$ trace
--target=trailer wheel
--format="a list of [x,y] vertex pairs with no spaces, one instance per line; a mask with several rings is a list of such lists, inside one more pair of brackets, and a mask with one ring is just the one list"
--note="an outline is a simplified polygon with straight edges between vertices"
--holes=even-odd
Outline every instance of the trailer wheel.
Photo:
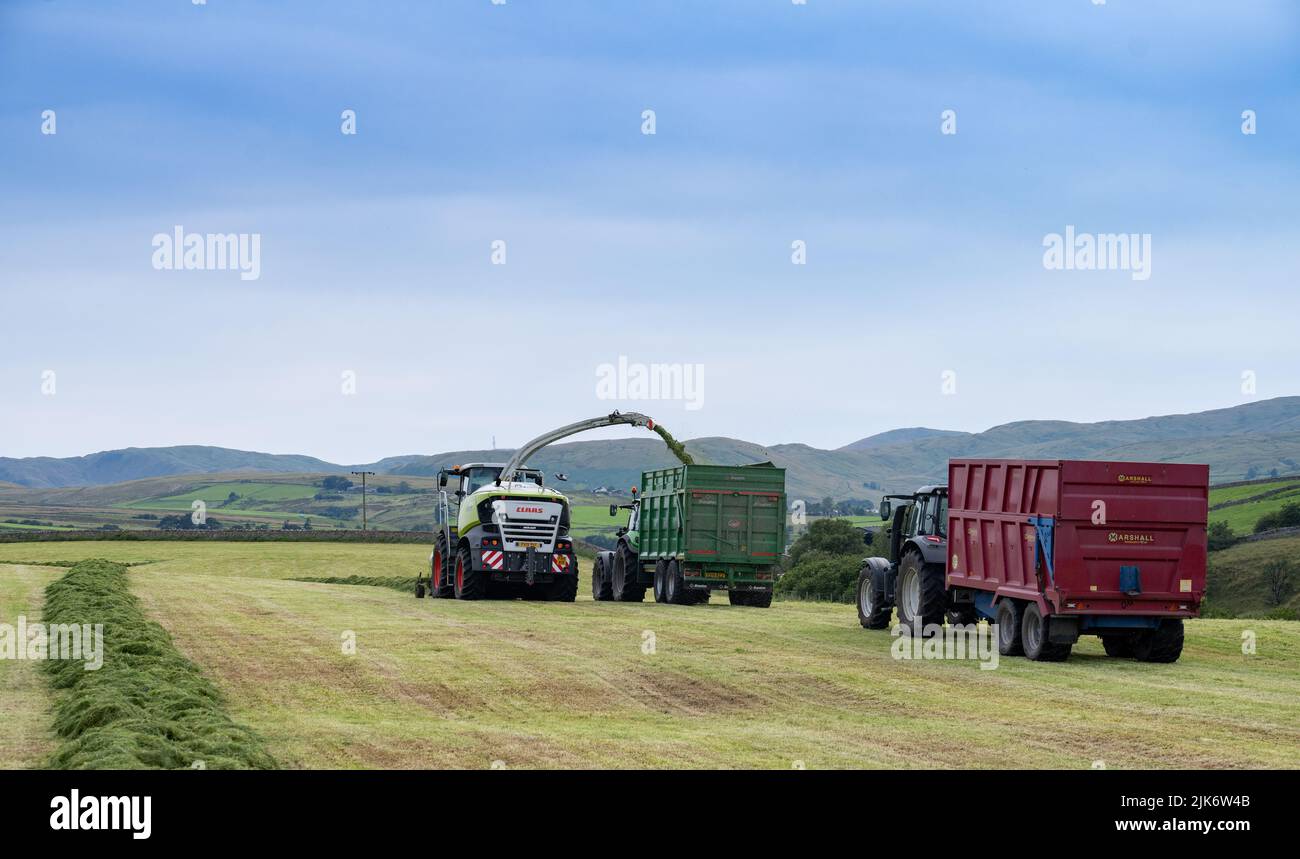
[[1021,637],[1024,655],[1033,661],[1063,661],[1068,658],[1072,645],[1050,642],[1050,617],[1044,617],[1036,603],[1030,601],[1026,606],[1022,616]]
[[594,601],[609,601],[613,599],[612,586],[610,579],[610,571],[606,569],[605,557],[603,553],[597,555],[592,571],[592,595]]
[[711,591],[706,589],[691,592],[692,604],[699,605],[705,605],[709,604],[711,597]]
[[653,587],[654,601],[661,604],[666,602],[665,591],[666,563],[662,558],[655,562],[653,578]]
[[640,602],[644,600],[645,587],[637,582],[637,559],[624,544],[620,544],[615,553],[612,586],[613,597],[614,601],[631,602]]
[[1118,658],[1133,658],[1134,643],[1131,635],[1107,635],[1101,637],[1103,646],[1108,656]]
[[457,552],[455,562],[455,579],[454,583],[455,597],[462,600],[475,600],[480,599],[484,596],[486,581],[486,574],[482,571],[473,571],[469,546],[462,546]]
[[1146,631],[1136,636],[1133,642],[1133,654],[1139,662],[1170,663],[1177,661],[1181,654],[1184,642],[1184,628],[1182,619],[1164,619],[1155,630]]
[[1021,637],[1021,607],[1017,601],[1010,599],[1002,599],[998,605],[996,615],[999,654],[1005,656],[1023,655],[1023,647]]
[[774,593],[769,589],[764,591],[750,591],[747,596],[747,605],[751,607],[766,608],[770,607]]
[[665,599],[668,604],[683,605],[689,604],[689,595],[686,590],[681,568],[679,561],[673,560],[668,562],[665,575]]
[[730,605],[735,606],[745,606],[749,605],[749,592],[732,590],[728,590],[728,596]]
[[883,604],[872,569],[864,568],[859,572],[857,591],[858,616],[860,623],[864,628],[877,630],[886,628],[891,618],[892,607]]
[[938,627],[942,625],[947,604],[947,597],[944,567],[936,564],[926,564],[919,553],[913,549],[908,551],[900,562],[896,601],[900,624],[918,634],[923,634],[927,627]]

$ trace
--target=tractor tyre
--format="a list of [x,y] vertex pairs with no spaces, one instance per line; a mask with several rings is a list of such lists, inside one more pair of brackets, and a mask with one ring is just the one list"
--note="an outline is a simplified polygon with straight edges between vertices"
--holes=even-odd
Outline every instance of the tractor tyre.
[[1022,611],[1020,604],[1016,601],[1008,598],[1000,601],[997,606],[996,615],[998,646],[1000,655],[1005,656],[1023,655],[1023,647],[1021,635]]
[[468,545],[464,545],[456,553],[454,591],[455,598],[463,600],[474,600],[481,599],[486,595],[487,572],[481,570],[477,571],[473,570],[471,555]]
[[865,567],[859,572],[857,592],[858,615],[861,626],[867,629],[879,630],[888,627],[892,613],[892,606],[884,604],[883,595],[879,594],[876,580],[871,569]]
[[1138,661],[1158,663],[1173,663],[1180,657],[1184,642],[1184,628],[1182,619],[1163,619],[1156,629],[1142,632],[1133,639],[1133,654]]
[[921,554],[913,549],[904,554],[899,566],[896,602],[900,623],[913,634],[925,634],[928,628],[940,628],[943,622],[947,605],[947,595],[944,569],[941,565],[924,563]]
[[620,544],[615,553],[612,581],[613,597],[615,601],[628,602],[643,602],[646,588],[637,581],[638,565],[637,556],[630,551],[624,544]]
[[592,595],[594,601],[609,601],[613,600],[611,577],[611,571],[606,569],[606,565],[603,554],[598,554],[593,565],[592,574]]
[[1036,602],[1029,602],[1024,609],[1021,626],[1021,638],[1024,654],[1029,660],[1057,662],[1067,660],[1073,645],[1050,642],[1050,630],[1051,618],[1043,616]]

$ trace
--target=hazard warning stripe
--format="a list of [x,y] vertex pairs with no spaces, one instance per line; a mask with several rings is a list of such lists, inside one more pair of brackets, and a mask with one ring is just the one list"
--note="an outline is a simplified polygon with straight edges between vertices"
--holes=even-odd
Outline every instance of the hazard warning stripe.
[[569,562],[569,557],[566,555],[557,554],[552,556],[552,568],[553,572],[562,572],[567,569]]
[[499,551],[486,550],[482,552],[482,560],[485,566],[494,570],[499,570],[503,568],[503,552]]

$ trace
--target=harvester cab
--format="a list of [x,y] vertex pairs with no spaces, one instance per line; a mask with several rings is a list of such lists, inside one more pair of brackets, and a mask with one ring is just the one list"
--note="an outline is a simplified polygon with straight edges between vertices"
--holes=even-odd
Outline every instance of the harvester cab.
[[898,606],[900,623],[908,627],[941,624],[945,618],[954,623],[975,622],[972,607],[949,605],[946,588],[947,522],[948,487],[941,485],[922,486],[912,495],[885,495],[878,507],[882,520],[889,523],[887,530],[889,558],[867,557],[859,574],[857,596],[860,623],[866,628],[881,629],[888,625],[893,607]]
[[439,496],[436,512],[437,531],[428,576],[417,581],[416,596],[468,599],[490,597],[574,601],[577,592],[578,564],[570,534],[570,502],[561,492],[545,486],[542,470],[526,467],[527,459],[551,442],[588,429],[625,423],[654,429],[653,420],[641,414],[613,412],[609,415],[572,424],[544,434],[522,446],[505,463],[473,463],[442,470],[438,474]]

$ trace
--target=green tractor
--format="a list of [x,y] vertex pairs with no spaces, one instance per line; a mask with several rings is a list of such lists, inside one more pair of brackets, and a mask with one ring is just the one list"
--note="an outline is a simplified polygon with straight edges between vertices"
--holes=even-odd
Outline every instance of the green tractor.
[[583,421],[549,432],[522,446],[506,463],[472,463],[441,470],[438,475],[439,497],[436,513],[437,536],[430,560],[429,575],[416,583],[416,596],[470,600],[486,598],[522,599],[573,602],[578,588],[578,562],[570,532],[570,502],[561,492],[545,486],[542,471],[525,467],[526,460],[547,444],[587,429],[622,424],[655,428],[652,419],[640,414],[615,412],[605,417]]

